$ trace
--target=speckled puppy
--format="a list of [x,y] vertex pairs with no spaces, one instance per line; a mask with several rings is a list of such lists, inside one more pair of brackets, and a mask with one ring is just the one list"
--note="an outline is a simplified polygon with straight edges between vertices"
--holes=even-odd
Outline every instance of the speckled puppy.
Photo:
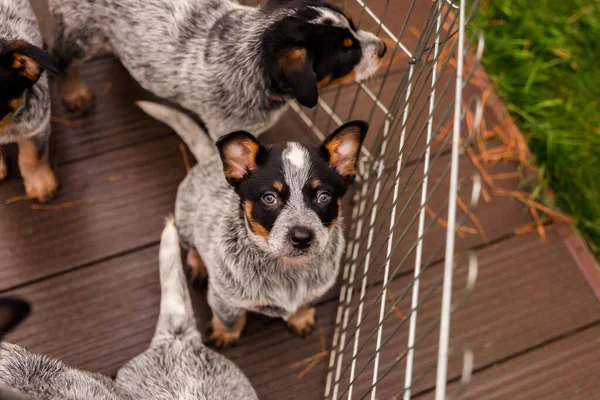
[[[45,356],[33,354],[18,346],[3,342],[0,346],[0,400],[42,399],[47,400],[117,400],[121,398],[116,391],[114,383],[110,378],[101,375],[78,370],[70,367],[60,361],[51,359]],[[22,321],[29,312],[29,304],[22,300],[13,298],[0,298],[0,339]]]
[[[0,145],[17,142],[19,146],[19,165],[27,195],[43,202],[53,198],[58,188],[57,180],[48,163],[48,141],[50,134],[50,97],[47,77],[43,69],[58,73],[58,68],[53,57],[40,48],[43,41],[37,21],[28,0],[0,0]],[[0,181],[7,178],[8,172],[2,152],[0,148]]]
[[303,106],[314,107],[318,99],[318,89],[332,84],[365,79],[376,73],[386,49],[384,42],[370,33],[356,29],[351,19],[337,7],[323,0],[270,0],[262,7],[243,6],[232,0],[50,0],[55,30],[55,53],[66,73],[61,88],[64,104],[71,109],[84,109],[93,104],[93,92],[79,77],[79,69],[83,62],[99,51],[111,51],[118,56],[131,75],[146,89],[161,97],[176,102],[200,116],[213,139],[240,129],[259,134],[272,125],[281,115],[287,100],[295,97]]
[[163,400],[178,399],[252,400],[257,399],[256,393],[248,380],[233,362],[203,345],[201,336],[197,329],[182,263],[178,233],[171,219],[162,232],[159,260],[160,266],[161,296],[160,313],[155,334],[149,349],[129,362],[117,374],[117,389],[127,399]]
[[359,151],[368,128],[366,122],[354,121],[343,125],[330,135],[319,148],[292,142],[265,147],[246,131],[234,132],[220,139],[215,147],[206,134],[186,115],[159,104],[140,102],[140,107],[150,115],[170,125],[184,139],[199,162],[190,172],[179,187],[175,213],[178,230],[184,245],[189,249],[188,262],[198,275],[202,258],[210,276],[208,300],[213,312],[213,340],[221,347],[237,341],[245,322],[246,311],[250,310],[286,320],[289,326],[300,335],[306,335],[313,330],[315,310],[309,304],[324,294],[335,282],[344,248],[344,240],[340,209],[343,197],[355,175]]

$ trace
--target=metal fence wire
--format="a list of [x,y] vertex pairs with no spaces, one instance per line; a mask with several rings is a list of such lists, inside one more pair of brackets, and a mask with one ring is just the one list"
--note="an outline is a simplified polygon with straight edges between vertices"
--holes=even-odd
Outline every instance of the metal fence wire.
[[350,119],[368,119],[371,127],[363,152],[347,234],[348,240],[325,392],[325,399],[407,399],[422,396],[439,400],[460,394],[470,377],[473,358],[467,344],[450,341],[450,318],[473,288],[477,272],[477,262],[474,254],[455,254],[455,238],[470,228],[464,224],[479,199],[480,179],[470,165],[462,164],[468,173],[460,175],[461,157],[481,118],[482,108],[479,96],[468,97],[465,88],[479,62],[483,48],[483,37],[479,32],[468,38],[464,28],[477,8],[476,2],[437,0],[346,0],[338,2],[360,28],[375,32],[388,43],[388,58],[382,72],[369,81],[326,89],[315,108],[308,110],[292,103],[294,109],[318,137]]

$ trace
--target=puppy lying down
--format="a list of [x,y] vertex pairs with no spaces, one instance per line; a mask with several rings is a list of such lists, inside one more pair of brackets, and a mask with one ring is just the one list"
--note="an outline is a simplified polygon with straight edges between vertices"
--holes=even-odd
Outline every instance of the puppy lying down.
[[199,115],[214,140],[228,133],[242,129],[259,134],[271,126],[281,115],[288,100],[295,99],[304,106],[314,107],[318,99],[318,90],[330,85],[369,78],[376,72],[386,51],[384,42],[371,33],[357,29],[349,15],[343,13],[340,8],[325,0],[270,0],[262,7],[243,6],[234,0],[49,0],[54,22],[55,54],[66,75],[60,87],[64,103],[69,109],[81,110],[92,106],[94,98],[93,92],[79,77],[80,66],[93,55],[102,51],[113,52],[141,86],[159,96],[175,102]]
[[[20,347],[9,343],[2,343],[0,350],[0,400],[42,399],[47,400],[103,400],[126,399],[162,400],[173,399],[190,400],[194,399],[215,400],[252,400],[257,399],[254,389],[240,370],[229,360],[203,345],[200,333],[197,329],[183,268],[178,237],[173,221],[169,219],[162,233],[159,258],[161,289],[161,306],[155,333],[149,348],[122,367],[117,374],[116,384],[108,377],[74,369],[59,361],[40,355],[32,354]],[[19,323],[29,312],[28,303],[15,299],[0,298],[0,338]]]
[[167,107],[153,103],[139,102],[145,112],[172,127],[185,141],[199,162],[189,173],[179,187],[175,209],[176,224],[183,244],[188,250],[188,263],[196,275],[202,275],[204,263],[209,277],[208,300],[213,313],[213,339],[218,346],[227,346],[237,341],[245,323],[246,310],[285,319],[290,328],[302,336],[311,332],[315,322],[315,310],[310,304],[331,288],[337,277],[344,246],[341,207],[343,197],[355,176],[359,152],[368,128],[367,122],[357,121],[346,123],[329,135],[319,148],[291,142],[265,147],[246,131],[240,131],[224,136],[215,144],[188,116]]

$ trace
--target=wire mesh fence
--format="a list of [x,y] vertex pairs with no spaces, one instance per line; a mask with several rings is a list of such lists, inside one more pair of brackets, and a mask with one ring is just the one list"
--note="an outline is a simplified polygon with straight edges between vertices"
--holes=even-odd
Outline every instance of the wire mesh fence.
[[[471,164],[462,164],[460,155],[469,144],[483,114],[479,96],[469,96],[465,88],[481,57],[483,38],[479,32],[468,38],[464,27],[477,8],[474,2],[437,0],[345,0],[340,3],[360,28],[375,32],[388,43],[388,58],[382,72],[369,81],[329,89],[322,93],[318,106],[310,111],[292,103],[293,108],[318,137],[349,119],[366,119],[372,126],[364,150],[354,195],[336,324],[330,355],[325,399],[366,399],[411,398],[423,395],[443,399],[460,393],[469,379],[473,356],[466,343],[451,343],[450,316],[465,300],[475,283],[478,263],[473,253],[459,254],[455,252],[455,239],[475,229],[464,224],[478,200],[481,183]],[[468,172],[459,174],[461,167]]]

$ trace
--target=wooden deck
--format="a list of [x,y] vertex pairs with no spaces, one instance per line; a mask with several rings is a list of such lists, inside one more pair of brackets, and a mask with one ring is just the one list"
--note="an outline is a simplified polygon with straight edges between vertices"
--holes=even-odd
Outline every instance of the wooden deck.
[[[147,347],[156,323],[160,295],[157,264],[158,242],[164,217],[173,211],[176,189],[186,172],[177,135],[136,109],[134,100],[151,98],[130,77],[115,58],[104,55],[86,64],[82,74],[98,95],[95,112],[85,116],[71,116],[63,110],[53,81],[53,114],[59,117],[79,121],[74,125],[54,124],[50,153],[63,186],[57,202],[85,201],[90,203],[58,210],[33,210],[28,200],[0,206],[0,294],[22,295],[33,303],[33,315],[7,339],[33,351],[62,359],[73,366],[113,376],[120,366]],[[504,196],[481,202],[475,213],[485,228],[487,240],[478,235],[467,235],[457,241],[457,251],[475,250],[479,261],[479,281],[467,304],[452,318],[452,341],[468,340],[475,355],[474,377],[463,398],[479,399],[598,399],[600,358],[597,349],[600,344],[600,304],[577,264],[586,256],[568,230],[555,224],[546,225],[547,245],[534,232],[516,236],[513,230],[533,220],[521,203]],[[291,368],[294,363],[320,351],[320,339],[317,333],[303,340],[288,333],[282,321],[251,315],[239,346],[223,352],[245,371],[262,399],[322,399],[327,369],[325,362],[320,362],[303,377],[298,377],[301,368]],[[307,127],[292,110],[263,138],[270,142],[288,140],[317,141]],[[335,290],[327,294],[318,305],[318,316],[328,347],[332,340],[338,296]],[[14,148],[8,147],[13,175],[0,186],[0,201],[24,193],[17,172]],[[201,326],[209,317],[204,291],[193,292]],[[433,398],[433,381],[425,379],[416,386],[415,398]],[[42,0],[33,1],[47,37],[50,23]],[[439,277],[441,254],[423,278],[424,282]],[[389,285],[393,294],[405,288],[408,274],[402,274]],[[460,365],[451,361],[450,386],[456,385]],[[435,225],[427,240],[440,241],[444,231]],[[399,65],[387,79],[397,83],[405,70]],[[397,392],[378,390],[378,399],[392,398]],[[357,105],[354,118],[367,111],[366,101]],[[414,14],[424,16],[430,4],[424,1]],[[514,171],[517,164],[499,165],[497,172]],[[467,156],[461,157],[461,171],[471,169]],[[436,346],[424,344],[422,352],[432,356]],[[449,162],[449,154],[443,154],[438,162],[440,169]],[[587,269],[588,281],[597,278],[597,270]],[[339,107],[351,107],[342,103],[349,97],[342,94]],[[400,333],[397,340],[405,344],[406,333]],[[507,189],[517,189],[516,184],[507,183]],[[500,118],[489,110],[488,118]],[[354,87],[343,88],[353,95]],[[381,96],[394,96],[392,91]]]

